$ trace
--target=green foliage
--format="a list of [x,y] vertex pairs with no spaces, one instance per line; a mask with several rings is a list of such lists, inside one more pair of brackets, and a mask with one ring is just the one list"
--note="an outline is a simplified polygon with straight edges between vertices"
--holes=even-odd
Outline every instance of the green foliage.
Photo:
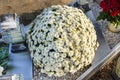
[[0,66],[5,67],[7,66],[9,58],[8,57],[8,52],[7,48],[4,47],[0,47]]
[[110,22],[114,24],[117,29],[118,25],[120,25],[120,14],[114,17],[111,16],[110,13],[102,12],[100,12],[100,14],[97,18],[97,20],[105,20],[105,19]]

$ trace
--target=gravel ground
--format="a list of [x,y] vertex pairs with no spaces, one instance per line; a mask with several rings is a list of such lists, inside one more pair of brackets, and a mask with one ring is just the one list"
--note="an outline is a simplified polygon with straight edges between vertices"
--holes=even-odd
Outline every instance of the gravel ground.
[[85,71],[90,67],[88,66],[81,70],[79,70],[75,73],[73,74],[69,73],[64,76],[60,77],[56,77],[54,76],[50,77],[45,74],[41,73],[40,67],[38,67],[34,65],[33,67],[34,69],[33,80],[75,80]]
[[33,12],[37,10],[41,10],[42,9],[50,6],[53,5],[61,4],[62,5],[71,3],[73,0],[51,0],[53,1],[49,0],[0,0],[0,16],[1,14],[12,13],[22,14],[25,13],[29,13]]
[[105,38],[107,43],[109,44],[110,48],[113,48],[116,44],[120,42],[120,32],[116,33],[114,33],[110,31],[109,30],[106,24],[108,23],[106,22],[102,25],[106,25],[104,26],[102,26],[100,27],[104,36],[104,38]]

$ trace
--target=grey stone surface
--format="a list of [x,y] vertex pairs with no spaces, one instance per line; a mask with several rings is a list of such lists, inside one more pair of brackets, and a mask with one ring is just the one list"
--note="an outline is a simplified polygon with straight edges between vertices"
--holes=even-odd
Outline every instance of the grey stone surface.
[[29,55],[29,52],[22,52],[20,53],[9,53],[11,61],[10,60],[9,65],[13,66],[12,67],[12,69],[7,72],[7,75],[16,74],[22,74],[24,79],[25,80],[32,80],[32,63],[31,59]]

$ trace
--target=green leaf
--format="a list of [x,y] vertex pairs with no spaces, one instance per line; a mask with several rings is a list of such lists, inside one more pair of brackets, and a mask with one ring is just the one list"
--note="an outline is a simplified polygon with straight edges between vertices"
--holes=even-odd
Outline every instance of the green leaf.
[[9,57],[8,53],[7,48],[3,47],[0,47],[0,66],[1,66],[5,67],[7,64],[9,59],[8,55]]
[[117,29],[118,25],[120,25],[120,14],[114,17],[111,16],[109,12],[100,12],[100,14],[97,18],[97,20],[105,20],[105,19],[110,22],[114,24]]

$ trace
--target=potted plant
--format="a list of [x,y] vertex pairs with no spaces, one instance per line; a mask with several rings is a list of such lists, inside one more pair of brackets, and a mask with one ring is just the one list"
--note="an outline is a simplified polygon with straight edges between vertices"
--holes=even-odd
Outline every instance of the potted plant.
[[102,8],[102,12],[101,10],[99,17],[98,15],[97,20],[102,20],[100,19],[104,20],[107,20],[108,22],[108,27],[110,31],[115,32],[120,32],[120,0],[102,0],[100,3],[100,7]]

